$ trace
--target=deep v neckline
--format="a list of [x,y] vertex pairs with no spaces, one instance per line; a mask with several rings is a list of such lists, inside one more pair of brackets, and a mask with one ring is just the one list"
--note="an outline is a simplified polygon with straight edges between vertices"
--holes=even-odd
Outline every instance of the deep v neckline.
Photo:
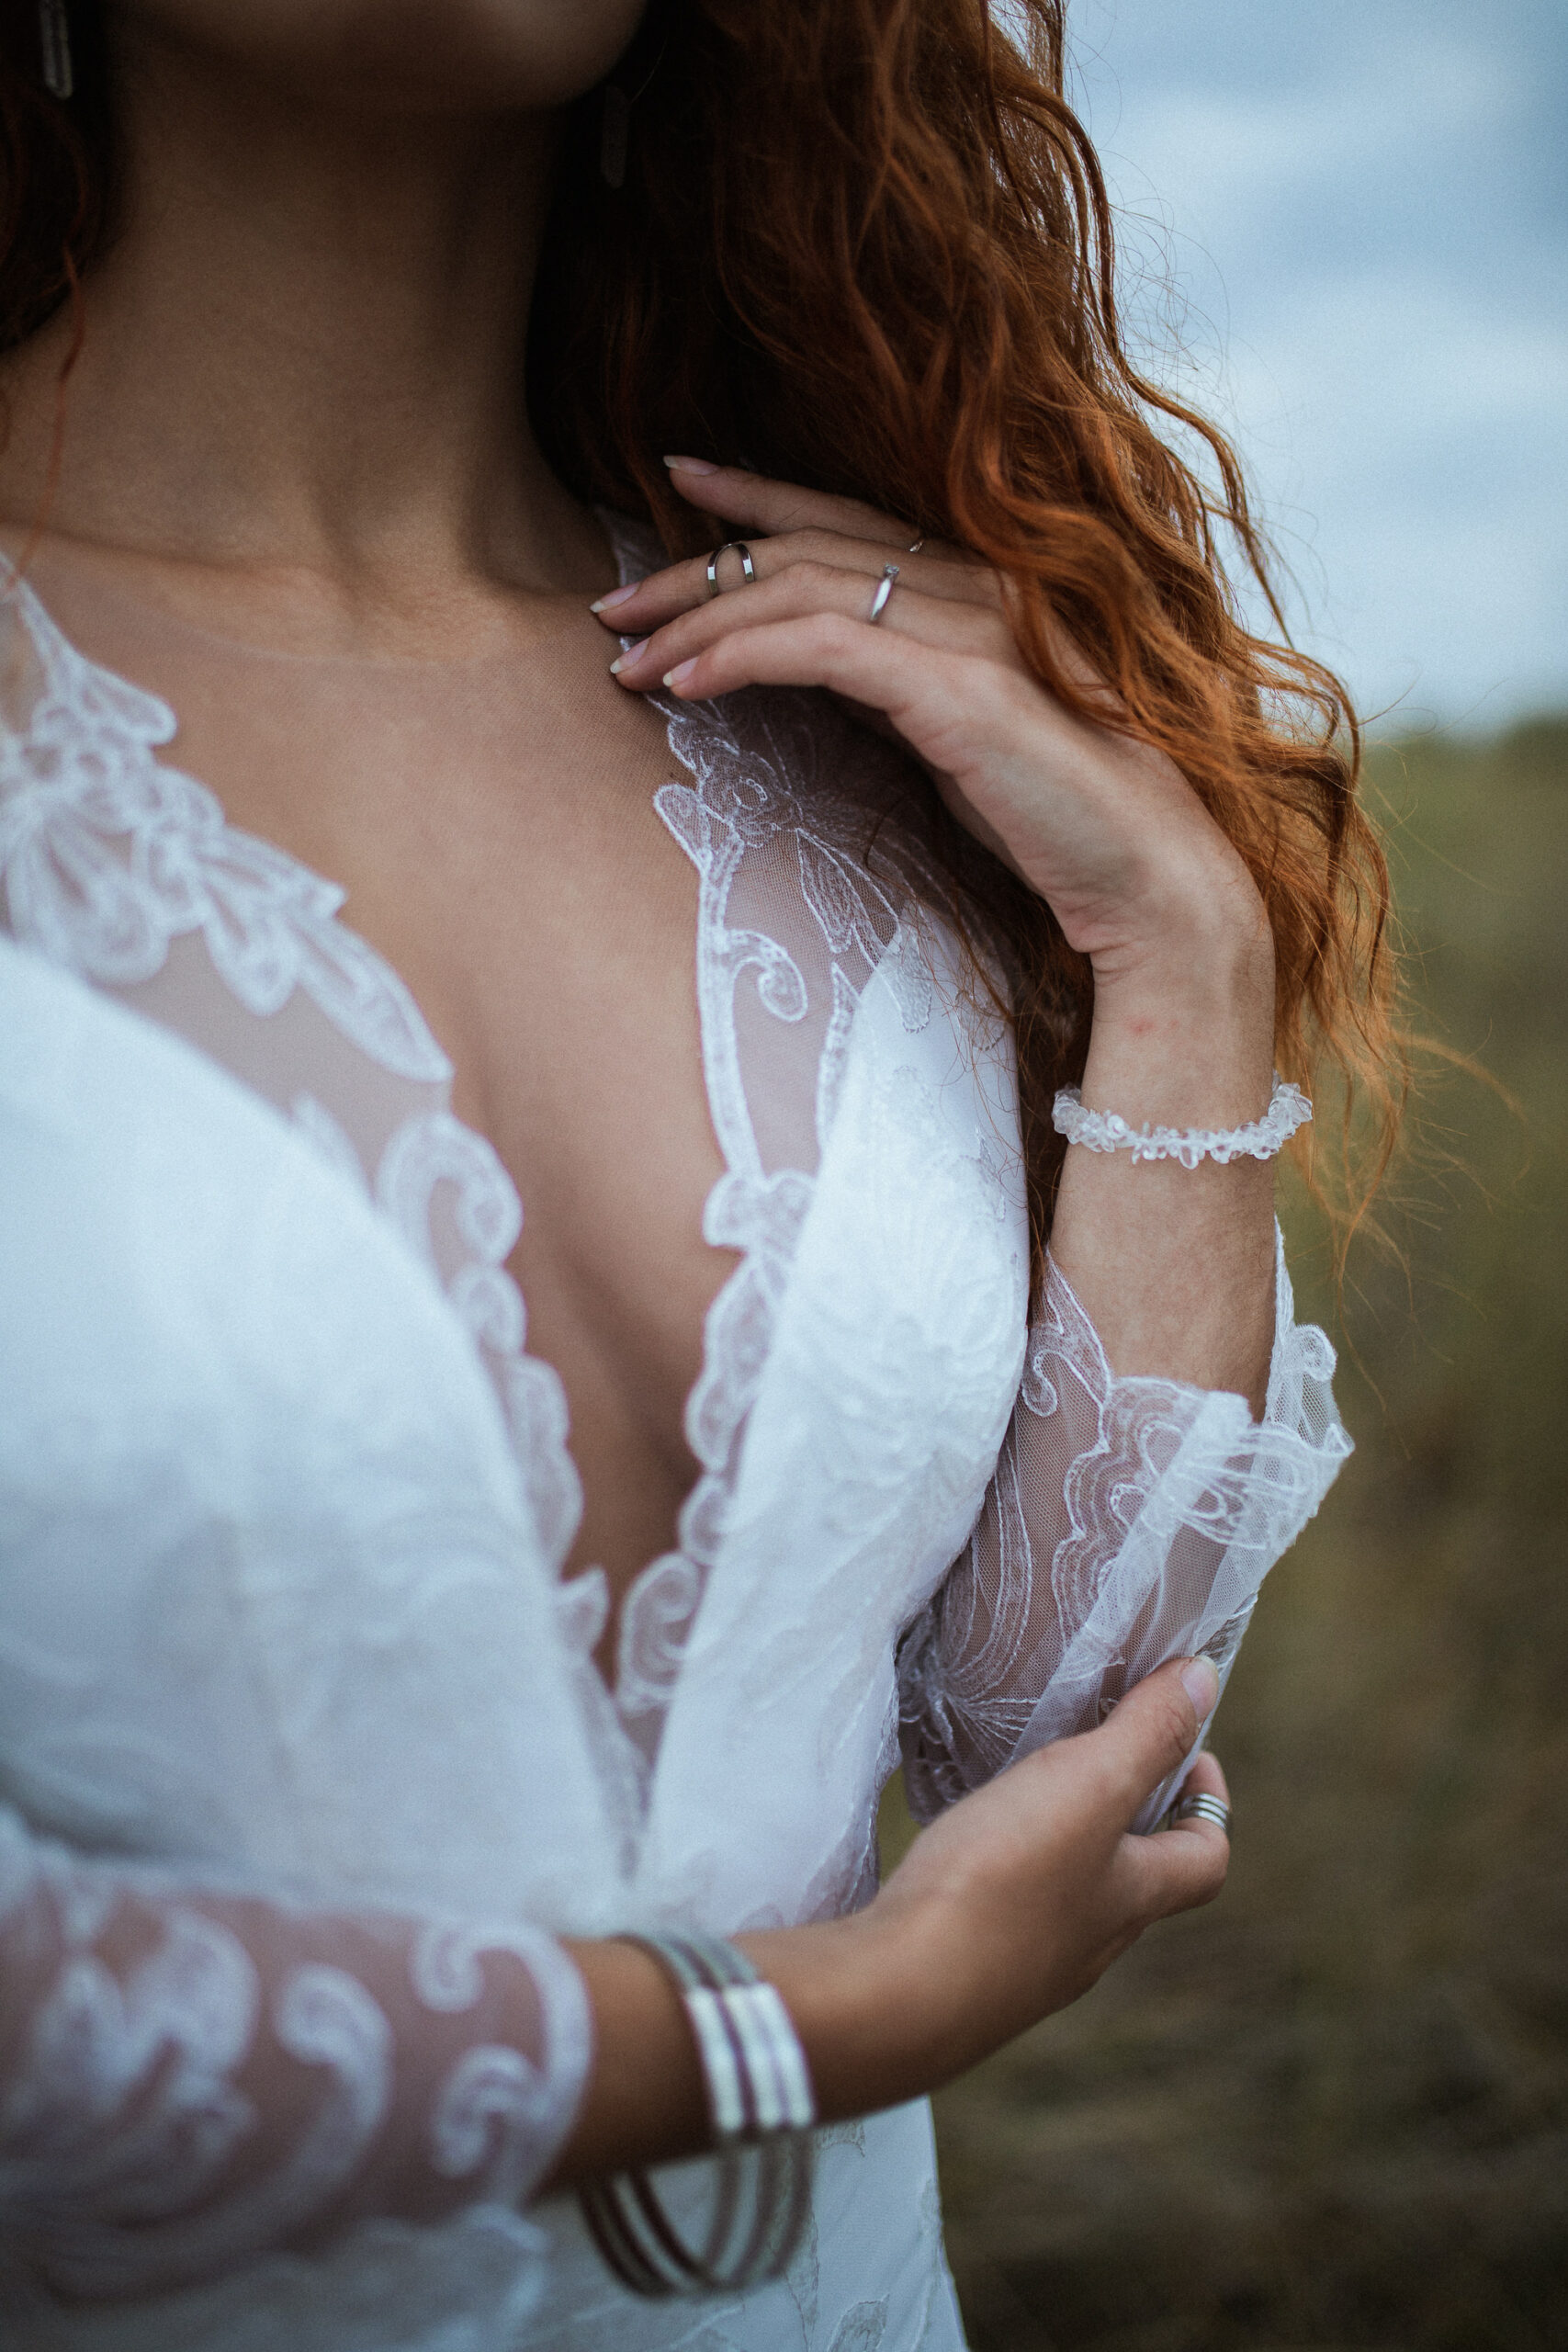
[[[908,788],[905,763],[821,701],[787,689],[753,689],[705,705],[654,695],[677,776],[654,793],[657,815],[698,872],[695,970],[705,1096],[724,1167],[703,1208],[702,1237],[736,1258],[705,1316],[701,1365],[683,1419],[699,1473],[679,1514],[676,1548],[649,1560],[621,1596],[615,1675],[602,1676],[592,1657],[610,1616],[608,1581],[600,1570],[560,1578],[582,1509],[561,1383],[547,1361],[525,1353],[523,1297],[506,1266],[522,1217],[518,1189],[483,1136],[452,1115],[445,1091],[452,1069],[392,962],[337,918],[345,893],[265,839],[231,828],[214,794],[154,754],[178,732],[170,703],[84,656],[14,571],[6,599],[31,637],[0,680],[0,852],[17,938],[100,985],[126,988],[205,945],[220,986],[249,1014],[321,1017],[402,1086],[407,1113],[372,1166],[321,1102],[275,1100],[388,1210],[437,1276],[492,1373],[511,1425],[570,1645],[589,1669],[583,1690],[614,1725],[644,1803],[690,1643],[721,1559],[754,1404],[767,1370],[845,1068],[857,1002],[874,974],[885,973],[911,1034],[930,1020],[933,988],[918,908],[936,891],[917,839],[888,818]],[[436,1267],[429,1204],[445,1184],[467,1255],[456,1269]],[[611,532],[622,579],[659,556],[616,518]],[[228,1057],[186,1027],[184,1033],[222,1064]]]
[[[312,934],[292,980],[254,991],[214,953],[220,983],[244,997],[271,996],[279,1011],[297,987],[306,990],[349,1042],[397,1077],[448,1092],[454,1069],[395,962],[341,916],[347,890],[267,837],[233,824],[212,787],[156,754],[179,735],[178,711],[168,699],[81,650],[25,578],[0,557],[45,679],[27,740],[52,768],[68,746],[73,713],[96,733],[119,731],[144,754],[156,807],[144,839],[133,839],[131,878],[141,879],[181,825],[201,833],[197,861],[224,871],[231,905],[235,875],[248,876],[276,918]],[[563,1567],[582,1517],[582,1483],[570,1443],[564,1389],[553,1364],[520,1344],[527,1316],[522,1287],[506,1264],[526,1213],[521,1189],[482,1128],[455,1115],[446,1100],[419,1120],[423,1146],[435,1146],[441,1176],[464,1186],[459,1217],[482,1236],[481,1247],[445,1290],[473,1340],[475,1320],[452,1294],[479,1292],[479,1323],[517,1325],[519,1344],[491,1351],[527,1394],[524,1410],[509,1416],[550,1567],[559,1582],[569,1632],[615,1705],[631,1679],[634,1715],[653,1713],[646,1673],[602,1675],[593,1656],[613,1607],[607,1576],[592,1565],[566,1578]],[[364,1165],[326,1106],[300,1096],[293,1122],[388,1213],[404,1240],[429,1264],[432,1255],[410,1200],[400,1128],[377,1166]],[[628,1624],[649,1577],[668,1588],[679,1550],[647,1560],[620,1596],[619,1657],[628,1656]],[[716,1342],[723,1343],[710,1307],[698,1373],[684,1401],[684,1419],[716,1384]],[[619,519],[605,517],[622,585],[639,558]],[[736,1171],[728,1165],[704,1200],[703,1232],[714,1243],[714,1204]],[[659,697],[673,771],[691,764],[670,740],[680,709]],[[720,1133],[707,1051],[703,1052],[705,1097],[716,1133]],[[700,1461],[681,1520],[714,1473]],[[264,1090],[203,1046],[198,1046],[265,1102]],[[671,1616],[668,1589],[654,1610],[668,1633]],[[166,926],[165,948],[185,933],[178,923]],[[137,1018],[157,1020],[136,1004],[126,1005]],[[341,985],[323,984],[323,964]]]

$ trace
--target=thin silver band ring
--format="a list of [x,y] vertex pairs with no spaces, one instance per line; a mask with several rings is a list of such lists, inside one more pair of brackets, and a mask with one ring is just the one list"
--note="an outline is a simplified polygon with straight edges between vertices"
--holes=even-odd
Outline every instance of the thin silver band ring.
[[728,542],[716,548],[709,557],[706,567],[706,581],[709,596],[721,593],[716,569],[719,559],[724,553],[732,551],[740,555],[743,575],[742,584],[750,584],[756,581],[756,572],[750,546],[743,542]]
[[1231,1831],[1232,1809],[1221,1800],[1208,1793],[1199,1793],[1182,1799],[1175,1808],[1173,1819],[1178,1822],[1189,1819],[1201,1819],[1216,1825],[1228,1838]]
[[918,553],[923,547],[925,543],[924,537],[917,538],[908,548],[907,552],[912,555]]
[[869,621],[874,624],[879,620],[889,600],[894,584],[899,574],[899,565],[888,564],[884,569],[881,579],[877,585],[868,616]]

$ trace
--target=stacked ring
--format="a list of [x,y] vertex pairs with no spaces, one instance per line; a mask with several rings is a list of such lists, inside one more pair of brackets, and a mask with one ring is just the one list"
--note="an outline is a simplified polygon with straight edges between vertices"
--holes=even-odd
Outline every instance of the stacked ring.
[[1172,1818],[1176,1821],[1201,1819],[1213,1823],[1229,1836],[1232,1818],[1231,1808],[1218,1798],[1205,1792],[1186,1797],[1176,1805]]
[[750,548],[745,542],[728,542],[716,548],[708,559],[705,576],[709,596],[721,593],[716,570],[719,559],[725,552],[737,552],[741,560],[743,577],[742,584],[752,584],[757,578]]

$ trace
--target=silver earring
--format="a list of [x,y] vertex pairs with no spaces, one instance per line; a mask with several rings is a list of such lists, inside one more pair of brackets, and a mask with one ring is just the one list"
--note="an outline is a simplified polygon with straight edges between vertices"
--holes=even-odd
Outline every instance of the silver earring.
[[39,0],[39,16],[41,76],[45,87],[56,99],[69,100],[73,91],[73,71],[65,0]]
[[624,89],[611,84],[604,88],[603,99],[600,157],[602,177],[611,188],[618,191],[624,187],[627,162],[631,112],[631,102]]

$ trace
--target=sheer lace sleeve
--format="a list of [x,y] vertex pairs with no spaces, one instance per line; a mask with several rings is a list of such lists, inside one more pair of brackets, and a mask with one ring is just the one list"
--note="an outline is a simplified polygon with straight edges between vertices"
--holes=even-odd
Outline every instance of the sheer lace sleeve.
[[[1243,1398],[1156,1379],[1114,1377],[1091,1323],[1054,1262],[1048,1262],[1044,1306],[1031,1330],[1023,1383],[995,1474],[970,1539],[929,1606],[906,1633],[899,1655],[906,1779],[916,1815],[923,1820],[1024,1753],[1094,1724],[1125,1690],[1169,1657],[1206,1652],[1227,1675],[1265,1575],[1316,1510],[1350,1448],[1331,1397],[1334,1350],[1319,1329],[1297,1326],[1281,1247],[1278,1258],[1276,1336],[1264,1421],[1254,1424]],[[1140,1825],[1151,1826],[1169,1798],[1161,1791]]]
[[72,2302],[146,2295],[195,2284],[273,2252],[311,2253],[363,2220],[436,2221],[466,2205],[520,2206],[548,2168],[574,2115],[587,2067],[590,2022],[580,1977],[558,1945],[527,1930],[298,1909],[233,1893],[197,1891],[139,1867],[83,1860],[30,1835],[13,1810],[0,1807],[0,2267]]

